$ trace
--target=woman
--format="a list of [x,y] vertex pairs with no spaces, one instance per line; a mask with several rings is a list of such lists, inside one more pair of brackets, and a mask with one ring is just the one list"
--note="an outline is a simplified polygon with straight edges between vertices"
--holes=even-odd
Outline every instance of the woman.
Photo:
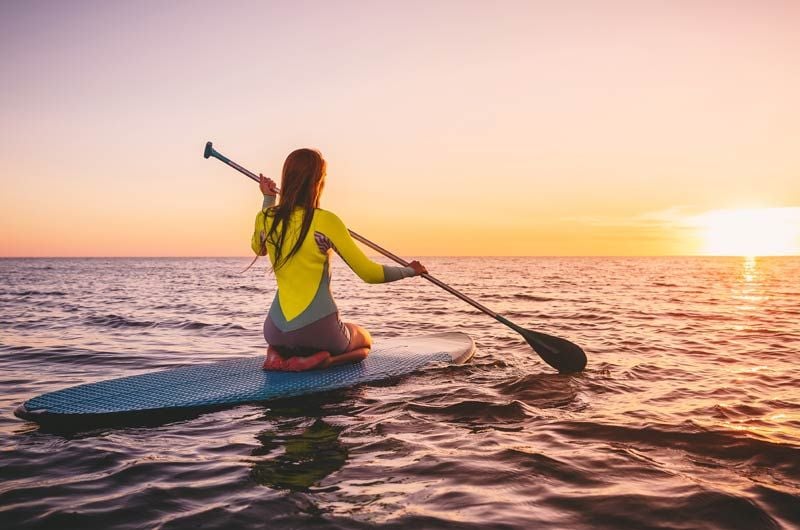
[[406,267],[394,267],[377,264],[366,257],[350,236],[344,224],[335,214],[319,208],[320,196],[325,184],[326,164],[318,150],[298,149],[289,154],[283,166],[281,185],[281,201],[275,206],[277,189],[274,181],[260,174],[260,187],[264,197],[262,209],[257,216],[251,246],[258,255],[269,255],[279,288],[264,323],[264,337],[269,345],[263,369],[298,371],[363,360],[368,354],[372,344],[370,333],[356,324],[342,323],[330,291],[330,254],[335,250],[360,278],[369,283],[384,283],[428,272],[417,260]]

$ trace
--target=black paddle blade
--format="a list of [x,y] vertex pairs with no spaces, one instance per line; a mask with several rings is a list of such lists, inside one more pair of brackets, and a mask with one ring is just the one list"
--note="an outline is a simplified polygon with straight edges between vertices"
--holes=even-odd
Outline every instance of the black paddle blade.
[[574,373],[582,371],[588,362],[585,352],[577,345],[565,339],[523,328],[517,325],[500,315],[493,314],[496,319],[521,334],[526,341],[539,355],[545,362],[561,373]]
[[565,339],[530,330],[519,328],[518,330],[526,341],[540,356],[545,362],[557,370],[561,373],[573,373],[582,371],[585,367],[587,363],[587,358],[585,352],[577,345]]
[[211,156],[212,156],[214,149],[213,151],[212,142],[208,141],[205,146],[204,153],[204,158],[207,159]]

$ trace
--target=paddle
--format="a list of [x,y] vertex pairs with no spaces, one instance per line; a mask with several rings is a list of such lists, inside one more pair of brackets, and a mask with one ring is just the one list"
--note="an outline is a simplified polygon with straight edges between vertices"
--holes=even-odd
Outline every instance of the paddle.
[[[565,339],[520,327],[507,319],[437,279],[429,274],[421,274],[424,278],[461,299],[519,333],[546,363],[562,373],[580,372],[585,368],[587,361],[584,351],[577,345]],[[214,157],[244,174],[257,182],[259,181],[259,176],[229,159],[214,149],[210,141],[205,145],[204,158]],[[349,229],[350,235],[358,241],[398,263],[404,266],[410,266],[408,262]]]

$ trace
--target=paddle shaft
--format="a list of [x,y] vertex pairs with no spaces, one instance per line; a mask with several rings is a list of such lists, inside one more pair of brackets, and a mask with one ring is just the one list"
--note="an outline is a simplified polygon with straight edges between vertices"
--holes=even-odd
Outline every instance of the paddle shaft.
[[[420,275],[432,283],[456,296],[481,311],[507,325],[510,323],[495,312],[427,273]],[[404,266],[409,266],[409,262],[362,236],[351,230],[347,230],[353,238],[394,261]],[[233,161],[223,155],[214,149],[207,153],[247,176],[256,182],[260,181],[259,176]]]
[[[522,335],[525,340],[545,362],[562,373],[569,373],[580,372],[585,368],[587,361],[585,352],[577,345],[567,340],[562,338],[523,328],[519,326],[434,277],[429,274],[425,273],[424,278],[452,294]],[[204,153],[205,159],[213,156],[257,182],[260,182],[259,176],[229,159],[214,149],[211,142],[207,142]],[[410,263],[349,229],[350,235],[355,239],[405,267]]]

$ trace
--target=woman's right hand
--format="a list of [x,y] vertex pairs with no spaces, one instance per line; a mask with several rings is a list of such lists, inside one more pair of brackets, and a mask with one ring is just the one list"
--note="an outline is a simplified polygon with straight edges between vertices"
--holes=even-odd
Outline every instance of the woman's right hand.
[[428,273],[426,267],[416,260],[415,260],[408,264],[412,268],[413,268],[417,276]]
[[262,174],[259,174],[259,183],[260,189],[263,195],[267,195],[274,196],[278,194],[278,189],[276,183],[271,179],[266,177]]

